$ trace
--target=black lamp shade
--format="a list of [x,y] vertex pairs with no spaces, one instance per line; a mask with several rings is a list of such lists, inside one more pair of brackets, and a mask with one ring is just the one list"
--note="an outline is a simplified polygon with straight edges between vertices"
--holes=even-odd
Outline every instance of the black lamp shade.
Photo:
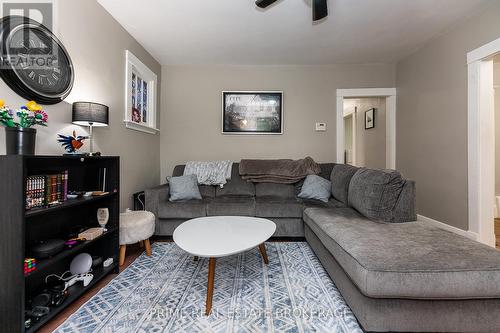
[[72,108],[72,122],[77,125],[84,126],[88,126],[103,127],[108,125],[109,121],[109,110],[108,106],[102,104],[90,102],[74,102]]

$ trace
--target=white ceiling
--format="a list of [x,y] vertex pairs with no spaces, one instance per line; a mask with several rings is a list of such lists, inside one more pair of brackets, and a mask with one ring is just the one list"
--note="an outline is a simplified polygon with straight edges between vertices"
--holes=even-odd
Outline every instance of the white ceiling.
[[415,50],[428,40],[446,30],[460,19],[476,11],[486,0],[329,0],[329,17],[319,24],[312,24],[310,0],[282,0],[266,10],[258,9],[252,0],[98,0],[104,8],[162,64],[315,64],[360,63],[394,63]]

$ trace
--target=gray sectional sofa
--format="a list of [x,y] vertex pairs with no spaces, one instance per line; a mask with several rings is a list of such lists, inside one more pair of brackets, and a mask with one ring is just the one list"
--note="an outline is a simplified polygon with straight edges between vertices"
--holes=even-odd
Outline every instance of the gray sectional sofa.
[[[176,226],[188,219],[208,215],[247,215],[269,218],[277,224],[276,236],[305,237],[365,330],[379,332],[393,331],[408,332],[500,332],[500,252],[471,240],[420,221],[416,221],[414,182],[403,179],[397,171],[372,170],[337,164],[321,164],[321,176],[332,181],[332,196],[328,203],[301,200],[296,197],[301,185],[263,184],[247,183],[239,177],[238,164],[234,164],[231,182],[223,188],[199,186],[204,200],[172,203],[168,201],[168,185],[146,190],[146,208],[157,216],[156,231],[157,235],[171,235]],[[184,166],[176,166],[174,175],[182,175]]]
[[[239,163],[233,163],[231,178],[223,188],[203,185],[199,186],[203,200],[191,200],[183,202],[168,202],[168,183],[145,191],[146,203],[146,209],[154,213],[157,219],[156,228],[156,235],[171,236],[176,227],[186,220],[198,217],[209,216],[236,215],[253,216],[267,218],[275,222],[277,226],[275,237],[304,237],[303,210],[308,207],[340,207],[344,205],[332,197],[328,203],[313,201],[305,201],[297,198],[301,183],[292,185],[286,184],[260,183],[256,184],[245,181],[239,176]],[[321,164],[321,176],[328,179],[335,164]],[[184,165],[177,165],[173,171],[173,176],[182,176],[184,171]]]

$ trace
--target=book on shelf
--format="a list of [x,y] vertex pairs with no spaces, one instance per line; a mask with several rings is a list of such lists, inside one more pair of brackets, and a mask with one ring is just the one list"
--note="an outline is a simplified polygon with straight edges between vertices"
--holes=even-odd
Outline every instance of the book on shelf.
[[68,171],[66,170],[56,174],[38,175],[28,176],[26,182],[26,209],[38,208],[45,207],[61,203],[67,200],[68,186]]

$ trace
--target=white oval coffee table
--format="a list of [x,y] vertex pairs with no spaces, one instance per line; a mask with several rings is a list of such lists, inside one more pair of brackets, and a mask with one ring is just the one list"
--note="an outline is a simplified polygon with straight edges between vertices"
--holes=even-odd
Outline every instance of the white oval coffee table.
[[185,222],[176,228],[173,234],[173,240],[183,250],[195,256],[195,260],[199,257],[204,257],[209,258],[209,264],[207,294],[205,315],[211,314],[212,302],[216,258],[228,256],[246,251],[258,246],[265,264],[269,264],[264,242],[273,235],[276,229],[275,223],[266,219],[253,217],[233,216],[215,216],[213,217],[203,217],[190,220]]

